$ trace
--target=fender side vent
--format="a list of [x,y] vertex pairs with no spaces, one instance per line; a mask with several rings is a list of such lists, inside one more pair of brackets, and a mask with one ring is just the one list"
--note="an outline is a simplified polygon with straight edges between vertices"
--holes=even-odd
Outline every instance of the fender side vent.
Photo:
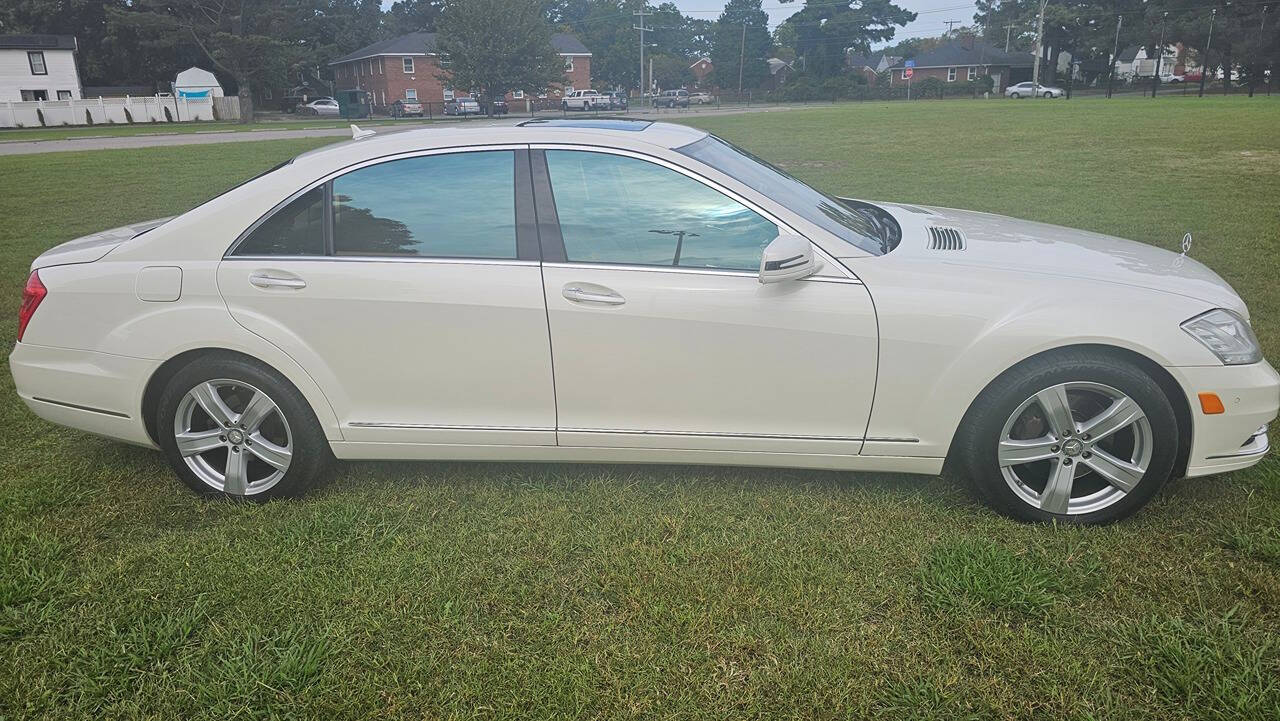
[[935,226],[929,226],[928,230],[930,238],[928,249],[938,251],[963,251],[966,246],[965,238],[961,231],[955,228]]

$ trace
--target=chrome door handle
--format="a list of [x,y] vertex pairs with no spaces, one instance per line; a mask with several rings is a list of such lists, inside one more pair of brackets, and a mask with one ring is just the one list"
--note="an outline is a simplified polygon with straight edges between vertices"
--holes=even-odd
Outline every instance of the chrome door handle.
[[589,291],[572,284],[564,287],[562,293],[563,297],[571,301],[598,303],[609,305],[620,305],[625,303],[625,299],[621,296],[613,293],[605,293]]
[[301,289],[306,287],[306,282],[300,278],[296,277],[283,277],[263,272],[257,272],[249,275],[249,282],[256,287],[261,288],[278,288]]

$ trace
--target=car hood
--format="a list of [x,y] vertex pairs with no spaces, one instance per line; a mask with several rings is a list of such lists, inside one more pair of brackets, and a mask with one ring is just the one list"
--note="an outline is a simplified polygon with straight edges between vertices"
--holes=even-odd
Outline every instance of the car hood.
[[140,222],[91,234],[57,245],[36,258],[31,265],[32,270],[51,266],[93,262],[102,258],[119,245],[170,220],[173,216]]
[[[884,205],[903,226],[903,239],[899,247],[891,252],[931,258],[958,265],[980,267],[1123,284],[1187,296],[1245,314],[1245,305],[1236,292],[1216,273],[1195,259],[1146,244],[1092,232],[986,213],[935,207]],[[957,229],[963,237],[963,250],[932,249],[929,226]]]

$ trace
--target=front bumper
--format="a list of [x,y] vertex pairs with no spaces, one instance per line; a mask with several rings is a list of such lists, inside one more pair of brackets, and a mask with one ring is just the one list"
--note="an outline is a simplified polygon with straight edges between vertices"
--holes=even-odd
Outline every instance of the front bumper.
[[[1246,366],[1205,366],[1168,368],[1185,392],[1190,402],[1193,422],[1191,447],[1186,475],[1192,477],[1231,471],[1249,467],[1260,461],[1269,452],[1268,427],[1280,412],[1280,376],[1266,360]],[[1210,415],[1203,413],[1198,402],[1198,393],[1216,392],[1225,407],[1225,413]]]
[[114,439],[155,448],[141,417],[141,400],[146,384],[159,364],[155,361],[95,352],[18,343],[9,357],[10,367],[18,395],[37,416],[54,423]]

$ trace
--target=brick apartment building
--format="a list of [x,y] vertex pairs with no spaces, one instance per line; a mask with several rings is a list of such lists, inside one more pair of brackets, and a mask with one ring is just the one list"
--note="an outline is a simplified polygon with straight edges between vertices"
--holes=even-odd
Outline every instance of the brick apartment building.
[[[945,83],[963,83],[989,74],[994,80],[994,92],[1001,92],[1007,86],[1031,79],[1034,55],[1023,52],[1006,52],[1001,49],[969,41],[959,41],[944,44],[916,56],[911,82],[918,83],[927,78],[936,78]],[[905,61],[899,61],[890,68],[890,86],[901,87],[907,83]]]
[[[334,72],[336,90],[356,89],[370,91],[375,109],[384,109],[398,99],[437,103],[469,94],[469,89],[450,88],[437,77],[441,69],[435,33],[416,32],[372,44],[329,63]],[[591,54],[578,38],[570,34],[558,33],[552,36],[552,45],[564,60],[566,78],[564,85],[550,88],[549,92],[554,98],[572,90],[590,88]],[[523,92],[507,93],[508,102],[518,102],[524,99]]]

